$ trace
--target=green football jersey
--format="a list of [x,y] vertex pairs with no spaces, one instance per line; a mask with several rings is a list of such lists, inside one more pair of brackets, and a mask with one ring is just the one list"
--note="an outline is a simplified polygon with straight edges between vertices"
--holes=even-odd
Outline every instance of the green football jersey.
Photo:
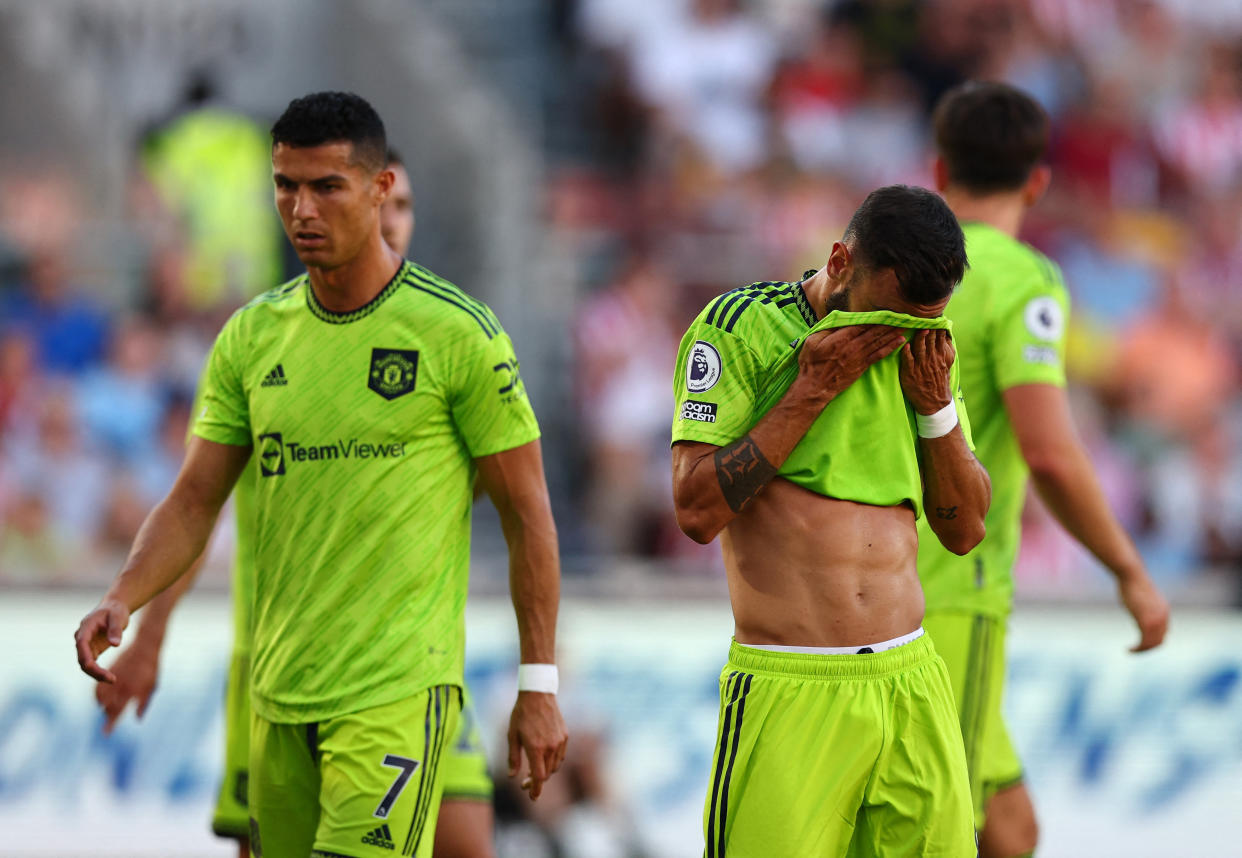
[[[767,282],[732,291],[712,301],[687,330],[680,347],[674,383],[676,403],[671,439],[729,445],[746,434],[781,398],[797,376],[799,348],[809,333],[848,325],[883,324],[906,328],[950,328],[946,319],[923,319],[886,311],[859,313],[834,311],[817,321],[800,283]],[[827,405],[779,469],[779,476],[821,495],[882,506],[910,503],[918,516],[922,516],[922,491],[914,413],[902,391],[898,375],[900,355],[896,352],[868,368],[860,378]],[[961,397],[954,397],[965,435],[970,440],[969,423]],[[951,371],[951,388],[957,390],[957,363]]]
[[992,495],[983,542],[964,557],[947,552],[924,525],[920,527],[919,567],[929,611],[958,611],[1003,617],[1010,611],[1013,593],[1012,571],[1020,541],[1020,521],[1029,471],[1019,449],[1002,396],[1006,389],[1027,384],[1065,385],[1064,355],[1069,301],[1058,267],[1039,252],[992,227],[981,223],[963,224],[970,267],[946,309],[957,338],[963,390],[970,400],[977,456],[991,476]]
[[437,684],[462,684],[473,460],[533,442],[540,434],[519,375],[512,344],[489,308],[422,267],[408,262],[367,306],[340,314],[320,306],[305,275],[256,299],[235,313],[219,335],[208,363],[203,408],[193,431],[211,442],[253,446],[259,472],[254,480],[254,588],[252,700],[256,712],[273,723],[311,722],[400,700]]

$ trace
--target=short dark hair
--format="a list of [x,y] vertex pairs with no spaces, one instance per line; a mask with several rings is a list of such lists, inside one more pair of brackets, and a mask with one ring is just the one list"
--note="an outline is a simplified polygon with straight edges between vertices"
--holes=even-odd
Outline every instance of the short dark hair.
[[909,301],[920,304],[932,304],[949,296],[962,278],[967,264],[964,235],[956,218],[942,198],[927,189],[893,184],[871,192],[853,214],[843,237],[857,263],[865,270],[892,269],[898,281],[901,293]]
[[395,166],[404,166],[404,162],[398,150],[392,147],[388,147],[386,154],[386,166],[390,167]]
[[353,93],[328,91],[312,93],[292,101],[272,127],[271,132],[273,147],[280,144],[296,147],[311,147],[338,142],[350,142],[353,147],[353,161],[377,172],[386,166],[387,145],[385,128],[377,112],[364,98]]
[[1008,84],[988,81],[968,81],[947,91],[938,102],[933,114],[933,124],[936,146],[947,167],[950,182],[972,192],[985,193],[1018,190],[1044,157],[1049,141],[1049,118],[1044,109],[1028,94]]

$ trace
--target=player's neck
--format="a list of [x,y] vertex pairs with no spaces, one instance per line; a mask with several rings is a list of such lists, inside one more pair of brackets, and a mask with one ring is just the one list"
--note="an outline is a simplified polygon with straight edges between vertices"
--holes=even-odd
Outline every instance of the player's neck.
[[1016,239],[1027,210],[1021,191],[980,195],[970,193],[951,187],[944,190],[943,197],[961,224],[979,222],[987,224]]
[[377,229],[374,241],[368,243],[360,253],[347,263],[331,269],[307,267],[310,283],[319,304],[327,310],[337,313],[349,312],[364,306],[379,294],[392,279],[402,263],[402,258],[385,245]]

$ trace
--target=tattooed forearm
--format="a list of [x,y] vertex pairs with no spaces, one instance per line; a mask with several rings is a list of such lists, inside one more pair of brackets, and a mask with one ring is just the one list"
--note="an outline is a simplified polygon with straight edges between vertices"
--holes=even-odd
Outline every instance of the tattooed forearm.
[[714,455],[716,473],[724,498],[733,512],[738,513],[777,473],[777,468],[770,464],[754,441],[748,435],[731,445],[717,450]]
[[953,506],[949,507],[936,507],[936,516],[941,519],[948,520],[952,520],[957,518],[957,506]]

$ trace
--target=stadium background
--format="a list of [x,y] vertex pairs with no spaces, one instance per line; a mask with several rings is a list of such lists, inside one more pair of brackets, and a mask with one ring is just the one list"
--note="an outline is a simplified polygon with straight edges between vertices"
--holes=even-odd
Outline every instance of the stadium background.
[[[214,333],[234,307],[293,269],[270,202],[265,129],[290,98],[318,88],[354,89],[374,101],[411,170],[418,220],[410,256],[492,304],[513,335],[541,425],[565,563],[562,641],[572,769],[534,809],[501,792],[501,855],[688,856],[699,853],[699,814],[715,720],[715,680],[730,629],[718,551],[681,538],[671,518],[667,446],[673,357],[680,332],[707,297],[751,280],[794,277],[819,263],[866,190],[893,181],[929,184],[927,109],[942,90],[967,76],[1003,77],[1035,93],[1054,118],[1054,190],[1033,214],[1025,237],[1062,264],[1075,302],[1070,358],[1074,410],[1113,503],[1176,606],[1168,645],[1141,659],[1124,654],[1134,635],[1112,600],[1109,580],[1030,502],[1021,558],[1008,705],[1041,813],[1047,856],[1241,856],[1235,810],[1242,802],[1242,365],[1242,4],[1233,0],[392,0],[0,0],[0,814],[0,855],[228,855],[206,831],[221,746],[219,709],[229,630],[225,594],[232,535],[223,526],[200,584],[172,622],[161,687],[145,722],[102,738],[87,681],[75,671],[68,636],[115,571],[145,511],[166,490],[177,467],[193,383]],[[497,751],[516,659],[499,529],[484,503],[476,516],[468,669]]]

